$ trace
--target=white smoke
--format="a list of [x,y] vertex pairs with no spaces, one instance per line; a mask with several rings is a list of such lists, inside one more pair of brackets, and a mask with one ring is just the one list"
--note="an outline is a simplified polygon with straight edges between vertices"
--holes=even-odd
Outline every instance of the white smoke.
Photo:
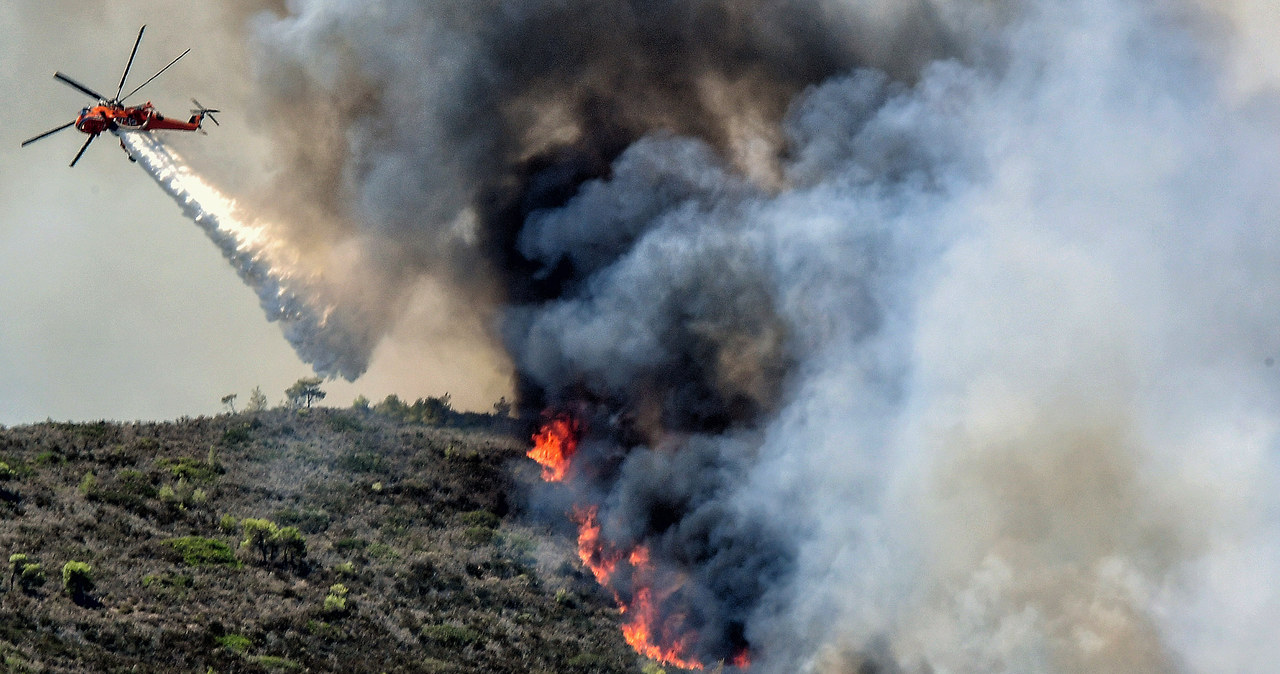
[[208,235],[240,277],[257,295],[268,320],[280,322],[285,336],[301,358],[312,365],[318,374],[356,379],[367,366],[363,359],[353,359],[353,354],[362,354],[366,349],[354,343],[349,329],[338,320],[334,305],[326,301],[319,273],[304,271],[295,251],[273,234],[273,228],[242,211],[235,202],[193,172],[181,158],[152,133],[116,133],[126,150],[178,204],[186,215]]
[[[794,582],[760,605],[747,637],[762,645],[765,671],[855,672],[864,665],[923,672],[1263,672],[1275,669],[1279,620],[1276,450],[1280,447],[1280,379],[1270,364],[1280,345],[1280,108],[1273,88],[1238,99],[1206,17],[1178,4],[1079,0],[1022,3],[1024,16],[1007,30],[1001,68],[938,63],[914,87],[885,93],[870,74],[824,84],[796,106],[790,132],[799,145],[791,173],[802,188],[760,205],[751,230],[770,244],[783,314],[807,347],[788,401],[768,427],[752,477],[738,492],[742,512],[805,526]],[[884,324],[869,340],[853,329],[865,314],[849,292],[870,284]]]

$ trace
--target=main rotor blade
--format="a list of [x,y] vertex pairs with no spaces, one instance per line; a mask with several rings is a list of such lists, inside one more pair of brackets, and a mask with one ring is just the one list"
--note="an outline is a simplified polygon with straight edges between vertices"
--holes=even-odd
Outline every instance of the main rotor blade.
[[20,147],[24,147],[34,142],[42,139],[72,126],[76,123],[74,119],[73,121],[43,133],[27,140],[22,143]]
[[119,102],[122,102],[138,92],[140,90],[167,70],[190,51],[190,49],[188,49],[150,78],[122,98],[118,99]]
[[54,77],[59,80],[98,100],[106,100],[106,97],[79,83],[60,72],[55,72]]
[[72,162],[70,163],[70,167],[74,167],[89,146],[97,136],[96,134],[90,136],[82,147],[76,155]]
[[116,98],[119,99],[122,90],[139,47],[146,26],[144,24],[140,30],[130,57],[123,74],[117,91]]

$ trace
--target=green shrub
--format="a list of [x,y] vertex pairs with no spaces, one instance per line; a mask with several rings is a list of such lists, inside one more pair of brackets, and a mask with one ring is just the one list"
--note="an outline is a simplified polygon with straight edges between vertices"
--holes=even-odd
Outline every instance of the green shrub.
[[358,420],[350,416],[341,414],[334,414],[326,420],[328,426],[336,433],[359,432],[363,430],[363,427]]
[[464,539],[471,544],[480,545],[491,543],[496,533],[492,528],[478,526],[473,526],[465,529],[463,533]]
[[44,584],[46,580],[46,575],[40,563],[28,562],[22,565],[18,579],[20,585],[24,591],[31,592],[35,590]]
[[220,541],[196,536],[187,536],[163,541],[162,544],[171,547],[182,555],[184,563],[194,567],[223,565],[237,567],[241,565],[230,546]]
[[347,587],[340,582],[331,586],[327,595],[324,600],[323,609],[326,614],[333,616],[341,615],[345,613],[348,607],[346,598],[349,591]]
[[50,450],[46,450],[37,455],[35,462],[39,465],[59,464],[64,463],[67,461],[66,457],[60,453]]
[[94,586],[91,566],[87,563],[75,561],[69,561],[62,568],[63,590],[74,599],[81,599],[87,596]]
[[486,510],[477,510],[464,513],[462,516],[463,522],[469,526],[484,527],[492,529],[496,529],[500,524],[500,520],[498,516]]
[[363,550],[369,546],[369,541],[357,538],[350,537],[341,539],[334,544],[334,548],[339,551],[344,551]]
[[219,522],[219,527],[224,533],[231,534],[236,532],[239,528],[239,520],[232,515],[228,513],[222,516]]
[[241,424],[225,430],[221,440],[222,444],[229,446],[233,446],[245,443],[251,441],[251,433],[247,424]]
[[366,551],[368,555],[376,559],[387,560],[398,558],[399,554],[391,546],[381,543],[375,543],[369,545]]
[[251,640],[242,634],[230,633],[217,638],[218,643],[222,646],[238,654],[243,654],[249,650],[253,645]]
[[334,566],[334,571],[341,576],[350,578],[356,576],[356,568],[353,562],[348,561],[340,563]]
[[6,462],[0,460],[0,481],[6,481],[18,478],[20,474],[15,470]]
[[420,631],[421,635],[427,639],[451,647],[460,648],[476,644],[481,638],[481,634],[473,629],[447,624],[429,624],[423,626]]
[[349,472],[360,473],[371,473],[383,470],[385,462],[382,456],[376,453],[368,451],[358,451],[340,456],[336,462],[336,467]]
[[170,473],[174,479],[180,480],[184,478],[190,482],[199,483],[210,483],[220,474],[224,472],[221,466],[189,457],[181,457],[177,459],[160,459],[156,461],[157,467]]
[[292,508],[287,508],[276,511],[274,520],[282,526],[295,526],[303,532],[309,534],[317,534],[327,529],[333,517],[326,511],[320,508],[305,509],[300,511]]
[[136,469],[121,469],[110,478],[93,487],[91,492],[86,494],[87,498],[134,510],[135,512],[148,510],[148,500],[157,496],[157,491],[146,474]]
[[92,471],[88,471],[83,477],[78,486],[78,490],[81,495],[87,497],[93,493],[97,484],[97,479],[95,475]]

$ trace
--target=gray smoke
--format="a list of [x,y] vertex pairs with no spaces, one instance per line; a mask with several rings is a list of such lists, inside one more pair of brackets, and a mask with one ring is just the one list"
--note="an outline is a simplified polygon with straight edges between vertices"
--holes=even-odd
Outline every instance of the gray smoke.
[[[423,278],[441,284],[514,363],[526,412],[548,406],[580,414],[588,431],[566,486],[576,500],[599,508],[604,540],[622,551],[643,543],[653,554],[663,614],[697,635],[690,654],[710,664],[749,649],[758,672],[1007,672],[1268,671],[1278,659],[1280,536],[1274,492],[1280,392],[1271,359],[1280,353],[1280,110],[1278,58],[1249,26],[1269,5],[1241,0],[1217,8],[1176,0],[665,1],[381,2],[297,0],[251,20],[255,121],[269,130],[279,159],[270,195],[282,238],[346,292],[332,301],[368,331],[343,357],[360,363],[405,310]],[[626,597],[634,580],[620,573],[615,590]]]

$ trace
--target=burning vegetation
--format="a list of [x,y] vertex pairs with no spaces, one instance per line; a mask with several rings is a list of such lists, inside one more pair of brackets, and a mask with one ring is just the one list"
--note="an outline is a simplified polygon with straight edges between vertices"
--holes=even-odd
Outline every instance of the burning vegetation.
[[[578,528],[577,542],[579,558],[600,585],[611,592],[624,620],[621,630],[626,641],[638,654],[661,663],[687,669],[702,669],[705,663],[695,652],[699,636],[697,629],[690,624],[689,598],[682,590],[688,576],[679,570],[661,569],[655,565],[649,547],[644,543],[617,543],[605,537],[599,515],[599,504],[577,504],[569,515]],[[569,462],[577,447],[583,428],[581,423],[567,413],[552,414],[533,437],[533,447],[527,455],[543,465],[542,478],[548,482],[562,482],[569,474]],[[749,647],[744,643],[737,643],[732,651],[721,655],[719,661],[743,670],[750,665]]]

